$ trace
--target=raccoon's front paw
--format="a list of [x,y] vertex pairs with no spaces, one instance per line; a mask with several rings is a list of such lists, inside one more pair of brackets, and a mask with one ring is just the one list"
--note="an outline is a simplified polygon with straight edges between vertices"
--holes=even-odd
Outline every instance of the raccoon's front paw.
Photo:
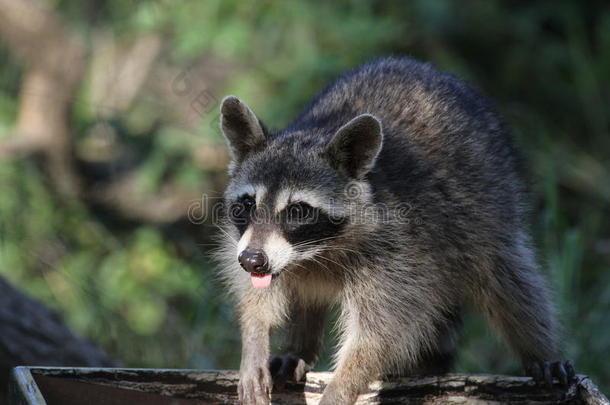
[[281,390],[286,381],[291,381],[298,382],[303,380],[306,374],[311,368],[304,360],[293,354],[287,354],[283,355],[272,355],[269,361],[269,368],[274,382],[274,386]]
[[537,384],[544,384],[551,387],[554,378],[557,378],[562,385],[567,386],[575,377],[574,367],[572,361],[567,360],[564,364],[560,361],[552,362],[532,362],[526,365],[526,374],[532,377]]
[[238,385],[238,391],[239,403],[243,405],[270,405],[270,396],[273,382],[268,368],[263,366],[264,367],[254,367],[248,370],[242,371]]

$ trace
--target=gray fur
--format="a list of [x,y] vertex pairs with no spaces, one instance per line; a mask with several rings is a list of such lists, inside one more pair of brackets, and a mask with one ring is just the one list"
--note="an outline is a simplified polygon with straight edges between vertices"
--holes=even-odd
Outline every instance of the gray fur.
[[[250,242],[262,247],[271,232],[289,238],[308,238],[306,243],[275,244],[277,254],[290,262],[270,270],[275,276],[269,289],[252,289],[248,274],[238,266],[236,247],[242,233],[228,221],[224,226],[225,244],[219,255],[226,284],[236,298],[242,327],[243,346],[240,397],[244,404],[268,404],[271,379],[267,364],[270,329],[288,322],[290,326],[288,351],[314,366],[323,328],[315,319],[334,303],[341,306],[340,324],[341,342],[337,352],[335,378],[325,391],[321,404],[351,404],[369,381],[385,373],[446,372],[442,359],[451,357],[461,309],[469,304],[483,313],[524,363],[554,360],[558,355],[556,323],[549,290],[539,271],[524,220],[524,188],[518,174],[517,161],[509,133],[487,100],[455,77],[408,58],[388,59],[372,62],[339,78],[318,96],[285,130],[271,133],[264,131],[245,105],[233,98],[223,104],[223,128],[235,155],[227,193],[228,205],[243,188],[258,190],[255,218],[265,206],[274,220],[248,223]],[[272,206],[285,196],[296,195],[296,190],[306,190],[305,195],[327,203],[321,212],[330,216],[336,212],[344,221],[335,234],[316,241],[299,230],[291,237]],[[331,230],[333,226],[314,223],[310,229]]]

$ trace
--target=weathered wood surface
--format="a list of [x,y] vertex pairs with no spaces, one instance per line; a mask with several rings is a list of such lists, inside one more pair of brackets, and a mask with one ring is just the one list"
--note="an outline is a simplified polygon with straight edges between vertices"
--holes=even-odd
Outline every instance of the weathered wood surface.
[[[371,384],[368,392],[359,397],[357,405],[386,404],[495,404],[506,403],[529,404],[587,404],[606,405],[608,401],[587,376],[578,375],[576,381],[567,388],[556,384],[551,387],[540,387],[535,385],[530,378],[492,375],[449,374],[444,376],[416,378],[402,378],[389,381],[378,381]],[[135,369],[40,369],[32,369],[32,374],[122,388],[192,400],[192,404],[236,404],[236,389],[238,374],[233,371],[157,370]],[[327,383],[331,380],[332,374],[327,372],[308,373],[307,382],[298,384],[287,384],[282,391],[272,393],[272,404],[311,405],[317,404]]]

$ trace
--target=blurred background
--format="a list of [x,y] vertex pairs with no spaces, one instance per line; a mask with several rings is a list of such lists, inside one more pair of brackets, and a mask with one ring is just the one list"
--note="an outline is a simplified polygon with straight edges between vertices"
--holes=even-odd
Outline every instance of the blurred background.
[[[207,217],[201,195],[221,196],[226,179],[227,152],[218,127],[218,102],[227,94],[239,95],[270,127],[282,127],[318,91],[341,72],[378,56],[407,55],[430,62],[463,78],[495,100],[525,153],[533,197],[532,224],[544,269],[553,283],[564,330],[565,357],[575,360],[578,372],[590,374],[603,390],[610,391],[610,35],[610,8],[606,2],[477,0],[462,2],[445,0],[308,2],[302,1],[158,0],[0,0],[0,276],[25,294],[51,308],[68,327],[129,367],[238,368],[240,351],[239,332],[229,303],[216,279],[214,265],[209,256],[217,230]],[[479,316],[470,315],[462,332],[458,371],[521,374],[519,365],[496,339]],[[0,324],[0,361],[10,365],[11,355],[7,325]],[[328,367],[327,355],[319,368]]]

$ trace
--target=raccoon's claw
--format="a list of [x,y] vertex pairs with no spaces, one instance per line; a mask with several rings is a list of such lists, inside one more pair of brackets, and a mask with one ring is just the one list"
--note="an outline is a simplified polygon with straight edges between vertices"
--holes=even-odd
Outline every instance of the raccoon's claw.
[[310,369],[309,365],[304,360],[293,354],[287,354],[283,355],[272,355],[269,361],[269,369],[274,382],[274,386],[281,390],[286,381],[298,382],[303,380],[306,374]]
[[555,377],[559,381],[561,385],[566,386],[575,379],[575,373],[572,361],[567,360],[564,364],[560,361],[552,362],[532,362],[526,366],[526,374],[532,377],[535,382],[540,385],[552,386],[553,380]]
[[238,385],[238,393],[239,403],[243,405],[269,405],[272,386],[272,380],[269,371],[266,367],[256,367],[249,371],[242,372]]

